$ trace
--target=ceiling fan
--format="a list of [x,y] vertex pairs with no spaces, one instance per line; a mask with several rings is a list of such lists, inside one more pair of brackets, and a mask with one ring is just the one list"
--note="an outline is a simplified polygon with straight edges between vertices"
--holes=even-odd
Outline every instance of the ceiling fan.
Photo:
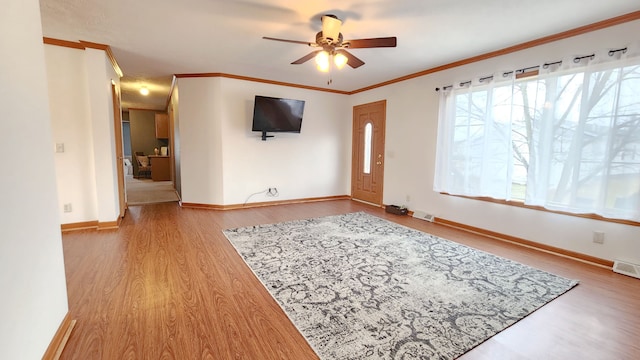
[[343,22],[334,15],[329,14],[321,16],[322,26],[322,30],[316,34],[316,42],[308,42],[267,37],[263,37],[263,39],[308,45],[308,46],[320,48],[291,63],[292,64],[302,64],[315,57],[318,69],[325,72],[329,70],[330,66],[330,58],[332,58],[336,66],[340,69],[346,64],[353,68],[357,68],[365,64],[363,61],[350,53],[346,49],[368,48],[391,47],[396,47],[397,41],[396,37],[388,37],[348,40],[344,40],[340,29]]

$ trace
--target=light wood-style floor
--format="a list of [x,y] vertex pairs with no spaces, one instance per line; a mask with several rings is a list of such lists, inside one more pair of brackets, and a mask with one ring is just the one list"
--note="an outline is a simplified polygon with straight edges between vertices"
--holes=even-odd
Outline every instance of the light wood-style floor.
[[311,348],[221,233],[223,229],[359,211],[363,211],[563,276],[581,280],[580,285],[464,355],[461,359],[640,359],[640,280],[614,273],[610,270],[411,218],[387,214],[383,210],[347,200],[225,211],[182,209],[175,203],[168,203],[130,207],[120,229],[97,231],[89,230],[65,233],[63,239],[70,311],[77,323],[61,359],[317,359]]

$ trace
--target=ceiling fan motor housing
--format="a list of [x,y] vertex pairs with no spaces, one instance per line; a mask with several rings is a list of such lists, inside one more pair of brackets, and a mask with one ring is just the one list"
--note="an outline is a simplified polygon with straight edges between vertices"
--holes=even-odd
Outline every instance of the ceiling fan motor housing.
[[320,46],[330,46],[337,47],[341,46],[343,40],[343,36],[342,33],[338,33],[338,37],[339,38],[335,39],[328,37],[324,37],[323,32],[321,31],[316,34],[316,43]]

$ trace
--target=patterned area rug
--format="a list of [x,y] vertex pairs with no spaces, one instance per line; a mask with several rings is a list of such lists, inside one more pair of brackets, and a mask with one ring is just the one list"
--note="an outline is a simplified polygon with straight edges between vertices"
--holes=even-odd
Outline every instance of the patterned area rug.
[[225,230],[225,235],[322,359],[453,359],[463,354],[575,286],[577,281],[567,279],[384,220],[363,212],[305,220]]

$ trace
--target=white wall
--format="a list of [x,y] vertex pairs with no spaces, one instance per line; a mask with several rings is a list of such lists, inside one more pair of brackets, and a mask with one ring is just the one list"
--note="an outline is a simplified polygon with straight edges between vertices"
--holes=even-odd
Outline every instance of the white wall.
[[179,117],[179,125],[180,145],[178,149],[180,160],[180,166],[181,200],[188,203],[223,205],[221,136],[219,116],[221,99],[220,78],[187,78],[177,80],[177,87],[180,93],[179,106],[176,112]]
[[0,70],[0,103],[3,118],[0,122],[0,133],[4,136],[0,150],[5,154],[0,179],[2,198],[0,205],[0,280],[0,359],[40,359],[48,346],[68,310],[62,247],[57,202],[52,135],[50,120],[44,55],[39,7],[38,0],[6,0],[0,13],[0,53],[2,57]]
[[[387,117],[384,204],[403,204],[414,210],[421,210],[449,220],[610,260],[618,258],[640,263],[640,228],[631,226],[556,214],[456,197],[441,195],[433,191],[433,181],[435,165],[438,114],[438,94],[434,88],[496,72],[531,66],[577,54],[588,54],[603,48],[617,48],[638,40],[637,35],[640,31],[640,21],[625,24],[491,59],[447,70],[350,96],[350,106],[387,98]],[[605,231],[605,244],[601,245],[592,242],[592,231]]]
[[[179,78],[178,83],[180,94],[179,112],[180,122],[182,201],[189,203],[223,205],[270,201],[343,195],[350,194],[349,181],[351,145],[351,113],[347,97],[337,94],[218,77],[214,78]],[[274,133],[275,137],[262,142],[259,133],[251,131],[254,95],[262,95],[305,100],[305,106],[301,134]],[[248,199],[251,194],[265,190],[270,187],[276,187],[280,194],[276,199],[260,193]]]
[[116,165],[123,166],[115,158],[115,141],[114,114],[111,85],[113,80],[119,88],[119,78],[104,51],[100,50],[87,48],[85,52],[85,64],[88,77],[88,84],[89,104],[91,120],[91,126],[94,149],[93,153],[94,157],[97,201],[97,221],[102,222],[111,222],[117,220],[120,212],[119,206],[117,173]]
[[[79,49],[50,45],[45,45],[45,56],[49,86],[50,109],[54,143],[64,143],[64,153],[55,153],[56,175],[59,195],[58,208],[62,225],[88,221],[111,222],[116,221],[119,214],[119,208],[115,151],[114,115],[111,88],[112,80],[119,86],[119,79],[104,51],[95,49]],[[64,213],[63,206],[68,203],[72,204],[72,212]]]
[[[59,201],[58,207],[62,224],[74,223],[97,220],[97,204],[93,137],[88,95],[88,84],[87,73],[85,69],[85,50],[49,45],[45,45],[45,52],[48,80],[52,127],[54,143],[64,143],[64,152],[55,154],[56,175]],[[63,212],[64,204],[72,204],[72,212]]]

